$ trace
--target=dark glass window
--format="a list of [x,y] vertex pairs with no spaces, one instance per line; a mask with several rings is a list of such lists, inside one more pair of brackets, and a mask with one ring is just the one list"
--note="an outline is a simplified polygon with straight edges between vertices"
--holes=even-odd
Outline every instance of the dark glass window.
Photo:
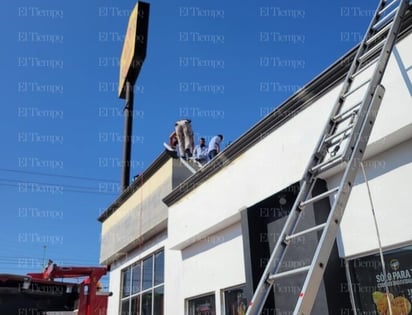
[[120,314],[123,315],[127,315],[131,314],[129,312],[129,300],[126,300],[121,302],[121,310]]
[[152,313],[152,291],[149,291],[142,294],[142,315],[151,315]]
[[155,256],[155,267],[154,265],[155,270],[154,285],[156,285],[164,282],[164,253],[163,251],[158,253]]
[[139,315],[140,313],[140,296],[138,295],[131,299],[131,307],[130,314],[133,315]]
[[237,287],[239,288],[228,289],[224,291],[225,314],[226,315],[244,315],[246,314],[246,310],[248,303],[246,297],[245,299],[244,291],[243,287]]
[[160,315],[164,314],[164,306],[163,308],[164,302],[164,290],[163,286],[159,287],[154,290],[154,304],[153,315]]
[[164,251],[159,251],[128,267],[121,272],[122,288],[121,286],[120,315],[164,315]]
[[215,315],[216,313],[215,298],[214,294],[188,300],[188,315]]
[[148,289],[149,288],[153,286],[153,257],[151,256],[143,261],[143,273],[142,290]]
[[389,292],[389,298],[393,314],[411,314],[412,308],[412,246],[408,246],[400,249],[384,252],[383,257],[385,268],[383,268],[379,254],[371,255],[349,261],[349,267],[351,279],[351,287],[346,284],[341,285],[341,289],[353,293],[358,314],[390,314],[388,310],[389,306],[386,291],[386,287]]
[[122,272],[122,297],[126,297],[130,295],[130,289],[131,281],[130,283],[131,277],[129,270],[125,270],[123,271]]
[[134,294],[140,292],[141,280],[141,266],[140,262],[133,266],[132,269],[132,294]]

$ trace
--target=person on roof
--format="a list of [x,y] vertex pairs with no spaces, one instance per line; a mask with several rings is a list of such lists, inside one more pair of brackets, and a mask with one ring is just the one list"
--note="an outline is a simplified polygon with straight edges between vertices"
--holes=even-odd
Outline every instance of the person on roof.
[[202,165],[206,164],[208,161],[208,147],[207,147],[205,142],[206,142],[205,138],[201,137],[199,140],[199,144],[196,145],[193,152],[193,158],[197,161]]
[[175,124],[175,131],[169,136],[169,140],[176,136],[180,157],[187,160],[192,157],[194,146],[194,140],[193,131],[190,119],[180,119]]
[[223,139],[223,135],[221,134],[218,135],[213,137],[212,137],[209,143],[208,150],[208,154],[209,160],[211,160],[221,151],[220,146],[221,143]]

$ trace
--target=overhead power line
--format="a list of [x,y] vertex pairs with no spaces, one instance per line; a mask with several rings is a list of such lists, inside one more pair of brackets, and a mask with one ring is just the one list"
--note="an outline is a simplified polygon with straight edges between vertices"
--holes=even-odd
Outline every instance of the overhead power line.
[[114,182],[118,182],[110,179],[105,179],[89,177],[85,177],[68,175],[63,175],[47,173],[42,172],[26,171],[11,169],[4,168],[0,168],[0,171],[8,172],[25,174],[36,175],[54,177],[66,178],[83,180],[88,181],[97,181]]
[[28,192],[32,188],[46,188],[56,187],[65,192],[83,193],[94,194],[117,195],[120,191],[119,185],[115,185],[116,181],[100,178],[87,177],[67,175],[62,175],[40,172],[27,171],[4,168],[0,168],[0,171],[11,173],[25,174],[33,176],[43,176],[75,180],[99,182],[98,187],[94,187],[79,185],[71,185],[63,182],[55,183],[40,181],[34,181],[26,178],[22,179],[9,178],[7,177],[0,178],[0,186],[16,187],[20,189],[26,187]]
[[55,192],[68,192],[89,193],[93,194],[118,195],[118,187],[112,186],[105,186],[105,183],[102,183],[102,187],[96,187],[78,186],[52,183],[32,181],[28,180],[20,180],[0,178],[0,186],[4,186],[15,187],[22,190],[26,192],[34,191],[33,189],[37,188],[41,190],[49,191],[53,190],[53,186]]

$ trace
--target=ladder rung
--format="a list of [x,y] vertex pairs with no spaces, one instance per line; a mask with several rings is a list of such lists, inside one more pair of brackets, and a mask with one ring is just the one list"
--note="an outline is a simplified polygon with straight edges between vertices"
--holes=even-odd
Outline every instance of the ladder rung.
[[378,15],[380,15],[386,11],[388,9],[394,4],[398,2],[400,0],[393,0],[392,2],[384,6],[378,13]]
[[303,267],[302,267],[294,269],[279,273],[270,275],[268,278],[268,280],[272,280],[272,281],[286,276],[293,275],[298,273],[307,272],[310,268],[310,266],[305,266]]
[[[358,108],[362,104],[362,100],[361,102],[357,103],[341,113],[338,114],[332,118],[332,121],[335,123],[340,123],[351,117],[351,115],[357,107]],[[347,114],[351,113],[350,114],[350,115]]]
[[[334,157],[315,166],[310,170],[312,173],[320,170],[323,171],[324,171],[333,167],[339,164],[343,161],[343,155],[338,155]],[[325,169],[322,169],[323,168]]]
[[287,236],[286,236],[284,241],[287,242],[295,238],[309,233],[323,229],[326,225],[326,223],[324,223],[315,226],[311,228],[306,229],[291,235]]
[[362,62],[371,56],[382,48],[385,43],[384,39],[383,41],[380,42],[367,51],[366,53],[359,57],[359,61]]
[[393,22],[392,22],[390,23],[389,23],[379,31],[368,39],[366,42],[367,45],[369,45],[378,38],[384,33],[392,26]]
[[316,196],[300,203],[299,206],[300,209],[302,209],[307,205],[323,199],[331,195],[339,190],[339,187],[336,187],[332,189]]
[[352,80],[357,76],[366,70],[374,64],[372,63],[368,63],[368,64],[364,66],[358,71],[352,74],[351,77]]
[[[348,134],[344,134],[342,137],[333,139],[333,140],[328,143],[328,148],[329,148],[337,144],[339,144],[339,142],[341,142],[346,139],[352,134],[350,133],[346,133]],[[335,154],[340,150],[335,148],[333,149],[336,150]],[[328,153],[330,153],[329,150]]]
[[371,80],[369,79],[365,81],[352,90],[347,92],[343,95],[343,99],[347,99],[346,98],[360,89],[365,85],[369,83]]
[[[352,123],[350,124],[339,132],[335,134],[331,135],[326,138],[325,138],[324,142],[325,144],[331,142],[331,140],[332,140],[339,137],[340,136],[353,128],[354,124]],[[348,136],[347,134],[346,136]]]
[[[373,25],[373,29],[377,29],[384,24],[394,16],[398,8],[396,7],[375,24]],[[385,8],[382,10],[386,10],[386,8]]]

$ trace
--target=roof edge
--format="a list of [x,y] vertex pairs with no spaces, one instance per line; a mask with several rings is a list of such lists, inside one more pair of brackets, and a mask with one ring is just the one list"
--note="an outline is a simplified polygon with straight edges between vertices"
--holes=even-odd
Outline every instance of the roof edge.
[[143,173],[138,175],[138,177],[134,180],[132,184],[128,186],[112,204],[98,217],[98,221],[103,222],[109,217],[135,192],[142,186],[144,182],[160,169],[171,157],[166,151],[163,151],[158,157]]
[[[238,138],[221,152],[210,162],[175,188],[170,194],[163,198],[163,202],[169,207],[193,190],[202,183],[215,174],[222,168],[229,164],[253,145],[261,141],[268,134],[278,128],[297,114],[309,106],[322,96],[334,86],[340,83],[344,78],[350,67],[359,46],[359,44],[350,50],[294,94],[278,106],[272,113],[265,117]],[[397,39],[397,42],[406,36],[412,29],[412,12],[409,8]]]
[[[273,112],[265,117],[238,138],[222,151],[216,157],[197,172],[183,182],[162,200],[166,205],[170,206],[210,177],[216,173],[223,167],[229,164],[255,144],[259,142],[275,129],[279,127],[303,110],[330,89],[330,87],[340,82],[344,77],[349,68],[350,64],[347,60],[353,59],[356,52],[355,48],[344,56],[303,87],[288,99],[275,108]],[[180,188],[185,187],[185,189]]]

